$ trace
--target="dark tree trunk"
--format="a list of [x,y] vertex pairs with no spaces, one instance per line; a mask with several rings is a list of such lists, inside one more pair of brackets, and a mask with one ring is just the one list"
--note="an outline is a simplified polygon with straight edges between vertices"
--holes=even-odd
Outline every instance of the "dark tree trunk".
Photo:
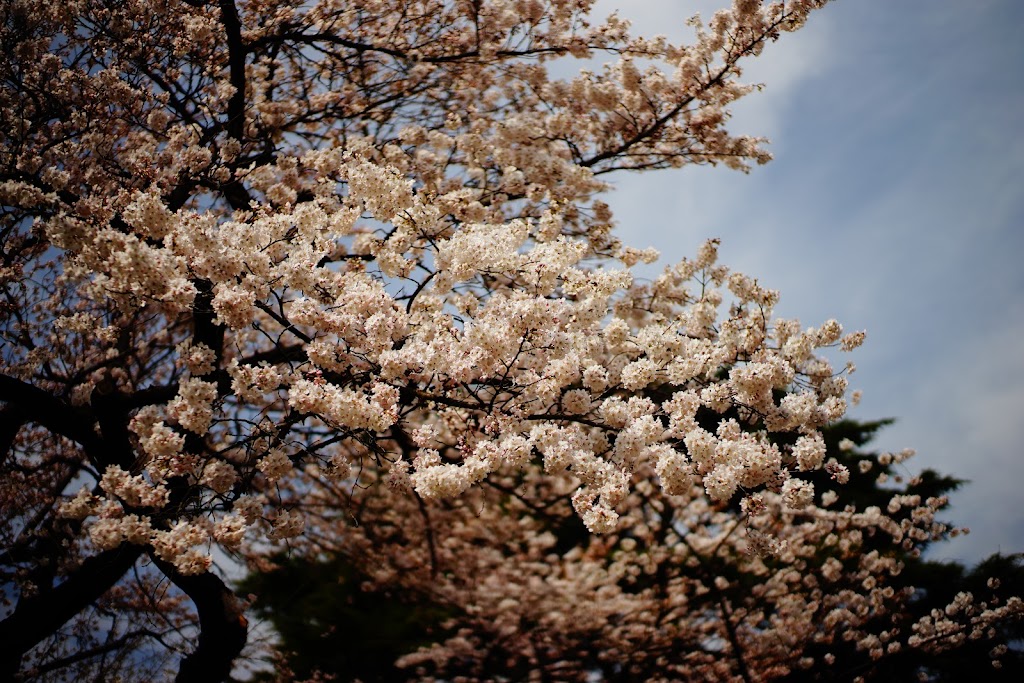
[[239,655],[247,640],[247,624],[240,601],[221,579],[214,574],[182,575],[173,565],[154,558],[156,564],[180,590],[186,593],[196,606],[200,623],[200,633],[196,649],[182,660],[176,679],[177,683],[219,683],[229,677],[234,660]]

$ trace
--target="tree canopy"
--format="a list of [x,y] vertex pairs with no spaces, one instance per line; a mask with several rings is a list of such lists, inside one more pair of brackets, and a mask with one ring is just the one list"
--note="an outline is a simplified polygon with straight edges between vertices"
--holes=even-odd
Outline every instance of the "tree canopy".
[[[243,561],[264,569],[283,551],[312,558],[340,551],[339,577],[385,587],[393,576],[420,577],[388,607],[409,616],[408,629],[438,618],[437,601],[415,591],[468,591],[475,603],[441,602],[457,631],[402,663],[429,675],[532,676],[556,660],[555,679],[624,662],[653,678],[772,678],[827,665],[841,653],[800,636],[825,625],[877,660],[909,647],[928,654],[982,639],[1023,611],[1019,598],[963,593],[909,625],[899,618],[905,599],[888,582],[923,545],[950,532],[936,517],[947,482],[921,480],[935,493],[871,493],[878,501],[843,500],[843,485],[858,473],[828,452],[824,430],[846,414],[848,365],[833,368],[835,353],[853,351],[865,338],[830,319],[810,326],[772,315],[780,294],[718,263],[716,239],[651,282],[635,280],[629,268],[658,254],[621,244],[602,196],[610,173],[718,163],[742,170],[769,159],[760,140],[727,132],[728,106],[753,88],[739,82],[740,63],[804,21],[827,0],[737,1],[695,28],[692,45],[632,36],[624,19],[590,19],[591,0],[0,0],[0,529],[5,605],[0,613],[0,678],[222,681],[248,656],[246,602],[225,579],[221,567]],[[610,63],[563,78],[552,75],[552,62],[604,59]],[[486,550],[494,542],[517,545],[519,562]],[[617,617],[627,603],[639,622]]]
[[[632,522],[618,533],[593,536],[555,495],[538,496],[508,482],[489,482],[471,505],[437,505],[422,513],[429,527],[374,541],[375,559],[366,563],[362,530],[381,508],[398,508],[397,514],[418,515],[386,489],[373,489],[387,499],[326,523],[314,554],[293,549],[243,581],[242,590],[255,593],[257,613],[270,619],[280,637],[278,670],[267,679],[309,678],[321,672],[337,680],[404,681],[434,676],[479,680],[497,672],[508,680],[527,680],[532,672],[544,680],[769,680],[847,681],[851,679],[961,681],[984,670],[987,680],[1017,681],[1024,672],[1024,657],[1019,649],[1005,651],[996,670],[991,667],[992,651],[1022,640],[1024,623],[1007,620],[985,634],[956,644],[907,646],[917,624],[927,624],[933,610],[956,604],[960,593],[1005,599],[1024,590],[1024,567],[1019,556],[994,555],[970,571],[956,563],[923,559],[921,551],[949,534],[899,545],[851,512],[884,505],[900,523],[912,517],[914,508],[893,509],[896,503],[945,496],[962,482],[927,470],[909,480],[892,456],[864,448],[886,421],[867,423],[842,421],[822,429],[829,454],[852,471],[841,491],[846,508],[818,527],[805,522],[784,553],[757,561],[735,539],[743,521],[738,506],[703,509],[686,496],[631,495],[625,515]],[[900,571],[864,572],[865,562],[895,561]],[[872,634],[889,633],[881,657],[870,652],[881,645]],[[449,548],[431,553],[431,534]],[[937,639],[957,640],[963,633],[955,629]],[[539,529],[544,556],[534,550]],[[825,486],[816,473],[804,475]],[[582,584],[567,592],[566,582]],[[797,623],[792,615],[808,611]]]

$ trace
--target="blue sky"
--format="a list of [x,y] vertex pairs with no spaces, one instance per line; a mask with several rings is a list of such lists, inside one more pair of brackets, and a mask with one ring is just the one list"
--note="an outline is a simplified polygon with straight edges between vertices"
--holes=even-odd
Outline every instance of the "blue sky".
[[[665,263],[693,253],[706,236],[722,237],[722,261],[783,292],[778,313],[811,325],[835,316],[848,329],[867,329],[869,342],[852,356],[858,368],[850,384],[865,395],[853,418],[896,417],[899,422],[882,433],[877,445],[885,449],[917,448],[910,471],[928,467],[972,481],[954,496],[949,518],[972,529],[972,534],[935,548],[933,555],[974,561],[994,551],[1024,552],[1024,324],[1024,3],[1012,0],[838,0],[817,13],[799,33],[787,35],[746,66],[744,80],[767,86],[736,105],[732,131],[769,137],[776,160],[745,175],[722,168],[701,167],[614,177],[617,189],[610,197],[622,236],[630,245],[659,247]],[[687,35],[684,19],[697,10],[708,16],[728,0],[598,0],[595,15],[618,9],[639,34]]]

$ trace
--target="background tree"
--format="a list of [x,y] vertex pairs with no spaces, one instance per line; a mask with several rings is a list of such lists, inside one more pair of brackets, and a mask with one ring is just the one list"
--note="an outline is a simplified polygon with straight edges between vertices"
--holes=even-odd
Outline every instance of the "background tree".
[[[841,491],[844,506],[823,505],[813,518],[798,514],[775,537],[787,545],[774,557],[758,558],[749,536],[765,516],[745,518],[739,494],[725,506],[709,507],[699,502],[700,494],[665,496],[655,488],[629,496],[623,514],[630,522],[620,533],[589,535],[558,493],[511,480],[490,480],[468,505],[459,500],[421,504],[406,492],[379,486],[362,495],[359,504],[337,501],[333,509],[353,510],[315,523],[304,547],[292,546],[272,569],[250,575],[242,587],[259,595],[254,607],[278,628],[287,674],[302,679],[324,672],[340,680],[491,680],[497,672],[510,679],[598,680],[850,680],[854,679],[955,681],[982,670],[992,680],[1017,680],[1024,668],[1020,651],[1009,648],[1023,636],[1020,621],[991,619],[982,612],[1001,606],[1024,587],[1024,570],[1019,557],[993,556],[969,572],[956,563],[924,560],[920,554],[932,543],[961,531],[933,519],[959,481],[927,470],[911,479],[902,464],[907,454],[872,453],[862,448],[885,422],[861,423],[842,421],[823,430],[830,461],[847,468],[850,480],[839,488],[816,472],[805,475],[825,490],[823,503]],[[385,538],[374,536],[381,520],[404,517],[423,520]],[[369,669],[361,654],[372,651],[379,657]],[[355,606],[370,619],[352,620],[350,610]],[[967,593],[985,601],[984,606],[966,601]],[[880,524],[879,507],[891,516]],[[313,509],[330,509],[318,499]]]
[[[750,89],[737,83],[739,61],[803,22],[825,0],[738,1],[698,28],[693,46],[632,37],[617,17],[590,26],[587,0],[356,0],[351,2],[6,0],[0,1],[0,285],[4,301],[0,337],[0,475],[5,596],[0,677],[150,680],[176,670],[179,681],[223,680],[248,640],[244,606],[212,564],[213,548],[256,555],[278,544],[312,545],[322,522],[380,499],[353,495],[378,478],[416,491],[416,501],[456,496],[487,480],[520,487],[537,500],[566,497],[591,531],[625,529],[618,513],[677,495],[708,529],[742,491],[750,523],[735,526],[729,541],[770,551],[802,529],[798,509],[815,518],[816,492],[804,475],[825,465],[821,428],[844,415],[846,380],[815,350],[861,343],[833,320],[811,328],[771,317],[778,294],[717,264],[715,241],[650,284],[634,284],[627,267],[657,255],[621,246],[599,195],[609,172],[719,162],[738,168],[768,159],[756,140],[726,133],[727,106]],[[361,551],[367,563],[384,552],[391,537],[416,533],[426,522],[381,514]],[[611,66],[560,81],[547,73],[551,59],[615,56]],[[914,528],[927,536],[935,503],[925,503]],[[893,529],[891,517],[872,515],[850,525]],[[696,624],[688,642],[705,645],[714,627]],[[732,666],[705,646],[700,666]],[[635,548],[621,557],[635,569],[647,562]],[[892,565],[860,566],[864,581]],[[588,583],[562,581],[582,597]]]

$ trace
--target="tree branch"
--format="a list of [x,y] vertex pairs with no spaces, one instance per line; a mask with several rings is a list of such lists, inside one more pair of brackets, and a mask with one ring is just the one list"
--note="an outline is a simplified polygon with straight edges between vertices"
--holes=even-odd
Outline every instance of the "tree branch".
[[12,680],[17,672],[23,655],[48,636],[54,633],[68,621],[104,594],[128,571],[142,552],[141,547],[126,545],[88,558],[64,581],[54,589],[40,592],[30,597],[22,596],[14,612],[0,623],[0,643],[4,644],[0,657],[0,680]]
[[244,137],[246,84],[245,63],[246,52],[241,35],[241,21],[233,0],[218,0],[221,13],[221,22],[225,29],[228,49],[229,71],[229,79],[234,91],[228,102],[226,128],[229,135],[240,142]]
[[16,407],[11,409],[10,416],[22,420],[21,424],[33,422],[42,426],[53,433],[67,438],[78,443],[87,449],[97,446],[100,440],[93,429],[94,421],[61,399],[33,385],[6,375],[0,375],[0,401]]

